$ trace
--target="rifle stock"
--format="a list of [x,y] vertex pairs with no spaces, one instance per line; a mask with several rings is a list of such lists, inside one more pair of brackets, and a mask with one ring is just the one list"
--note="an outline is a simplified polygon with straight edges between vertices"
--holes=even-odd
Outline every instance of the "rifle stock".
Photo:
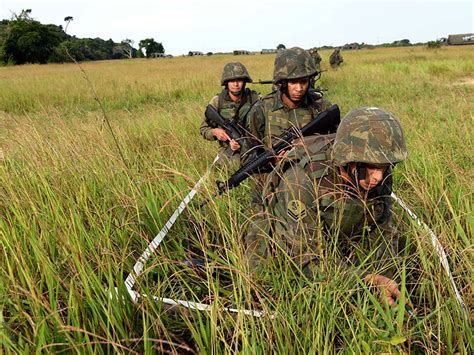
[[307,136],[315,134],[329,134],[335,132],[340,122],[340,111],[338,105],[333,105],[327,110],[320,113],[310,122],[299,130],[297,127],[290,127],[278,137],[270,150],[266,150],[261,154],[245,164],[238,170],[225,182],[218,182],[218,194],[221,194],[237,186],[251,175],[256,173],[262,168],[266,166],[281,152],[287,150],[291,147],[293,140],[301,136]]

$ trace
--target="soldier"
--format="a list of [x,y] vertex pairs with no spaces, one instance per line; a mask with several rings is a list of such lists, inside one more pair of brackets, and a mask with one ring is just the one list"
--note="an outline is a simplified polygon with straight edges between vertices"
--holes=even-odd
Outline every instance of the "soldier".
[[319,53],[318,54],[318,50],[316,47],[312,49],[309,52],[313,59],[314,59],[316,67],[316,69],[319,73],[321,70],[321,63],[322,59]]
[[[251,107],[259,99],[259,93],[246,88],[246,83],[251,83],[252,80],[245,66],[239,62],[231,62],[224,65],[220,83],[224,87],[220,94],[213,97],[209,103],[210,105],[214,106],[223,117],[232,121],[243,128],[245,119]],[[224,164],[230,164],[238,167],[240,164],[240,143],[234,140],[231,140],[223,128],[217,126],[212,122],[208,122],[205,117],[200,127],[200,133],[206,140],[218,140],[220,146],[219,155]]]
[[[277,90],[264,97],[253,106],[248,115],[246,129],[250,136],[243,143],[242,153],[244,162],[249,160],[266,147],[271,147],[274,139],[290,126],[302,127],[311,121],[316,115],[330,106],[330,102],[324,99],[321,93],[310,90],[310,82],[317,73],[315,62],[308,52],[298,47],[281,50],[276,56],[274,64],[273,82]],[[261,193],[263,176],[256,176],[257,183],[254,187],[254,191],[252,199],[254,207],[258,210],[261,205],[258,197]]]
[[[383,291],[389,304],[393,305],[400,294],[396,283],[392,280],[394,259],[398,251],[398,241],[396,230],[392,227],[390,195],[392,190],[392,167],[407,158],[407,152],[403,133],[399,120],[389,113],[377,108],[365,107],[350,111],[342,121],[336,134],[311,136],[301,139],[266,178],[264,191],[266,212],[258,214],[251,224],[245,239],[247,257],[253,268],[272,261],[271,255],[284,253],[311,278],[324,271],[324,263],[335,254],[328,251],[336,250],[337,262],[351,271],[349,275],[357,275],[366,282],[379,287]],[[350,260],[349,265],[340,260]],[[367,252],[375,250],[369,257]]]
[[339,49],[335,49],[333,53],[331,55],[329,61],[332,68],[334,69],[341,65],[343,63],[343,59]]

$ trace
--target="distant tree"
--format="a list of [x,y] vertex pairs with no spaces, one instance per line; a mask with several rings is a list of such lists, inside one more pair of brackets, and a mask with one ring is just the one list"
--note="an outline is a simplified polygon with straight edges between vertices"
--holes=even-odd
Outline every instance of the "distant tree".
[[153,53],[163,53],[165,52],[164,48],[162,44],[157,42],[152,38],[146,38],[148,39],[144,39],[139,42],[139,50],[145,49],[145,53],[147,58],[151,57]]
[[5,32],[2,51],[3,57],[3,61],[13,61],[18,64],[29,63],[44,63],[48,62],[50,56],[54,53],[54,49],[63,41],[67,39],[67,35],[63,31],[61,26],[51,25],[44,25],[34,20],[30,16],[31,10],[22,10],[22,14],[13,16],[14,20],[10,21]]
[[140,47],[137,51],[136,49],[136,57],[139,58],[144,58],[145,56],[142,50],[141,49]]
[[286,48],[286,46],[284,44],[280,44],[277,46],[277,50],[287,49]]
[[134,57],[134,54],[136,57],[136,49],[132,47],[134,46],[134,41],[130,39],[126,39],[122,41],[121,42],[121,43],[115,46],[113,50],[114,54],[118,54],[123,57],[129,58],[130,59]]
[[32,11],[31,9],[22,9],[20,13],[20,14],[13,13],[12,17],[12,21],[23,20],[33,20],[33,19],[30,15]]
[[428,41],[427,43],[427,47],[431,49],[436,49],[441,47],[442,42],[439,40],[435,40],[437,41]]
[[65,32],[67,32],[67,29],[71,21],[73,21],[73,17],[72,16],[68,16],[64,18],[64,20],[66,23]]

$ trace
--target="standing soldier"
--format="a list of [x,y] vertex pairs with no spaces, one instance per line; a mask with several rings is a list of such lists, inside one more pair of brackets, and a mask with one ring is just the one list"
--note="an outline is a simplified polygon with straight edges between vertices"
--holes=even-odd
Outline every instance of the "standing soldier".
[[[277,90],[264,97],[253,106],[247,118],[247,131],[250,136],[245,140],[242,152],[244,162],[249,160],[266,147],[271,147],[275,140],[283,131],[291,126],[302,127],[308,123],[319,113],[329,108],[330,103],[322,97],[321,93],[310,90],[310,82],[317,73],[315,62],[308,52],[301,48],[296,47],[283,50],[277,54],[274,64],[273,82]],[[261,205],[260,201],[262,176],[256,176],[257,183],[252,196],[253,207],[260,209]]]
[[339,49],[337,47],[331,55],[329,61],[332,68],[334,69],[341,65],[343,61],[343,59]]
[[[349,275],[357,275],[366,282],[382,289],[389,304],[393,305],[400,295],[397,285],[392,279],[394,272],[394,257],[398,252],[398,241],[396,230],[392,227],[390,195],[392,190],[392,167],[407,158],[407,153],[404,136],[399,120],[389,113],[377,108],[365,107],[350,111],[342,121],[336,134],[311,136],[301,139],[266,178],[264,191],[266,214],[260,213],[252,223],[245,238],[247,256],[252,268],[271,262],[276,254],[284,254],[309,277],[314,277],[325,270],[324,264],[333,257],[333,262],[345,267]],[[357,270],[352,264],[360,264]]]
[[309,52],[313,59],[314,59],[316,67],[316,69],[319,73],[321,70],[321,63],[322,59],[319,53],[318,54],[318,50],[316,47],[312,49]]
[[[213,97],[209,103],[226,119],[233,121],[238,126],[244,127],[245,123],[245,118],[253,104],[259,99],[259,94],[245,87],[247,82],[251,83],[252,80],[245,66],[239,62],[231,62],[224,65],[220,83],[224,87],[220,94]],[[220,159],[225,164],[229,164],[236,167],[240,166],[240,143],[230,138],[222,127],[218,127],[213,123],[204,118],[200,128],[200,133],[206,140],[218,140],[220,147],[219,153]]]

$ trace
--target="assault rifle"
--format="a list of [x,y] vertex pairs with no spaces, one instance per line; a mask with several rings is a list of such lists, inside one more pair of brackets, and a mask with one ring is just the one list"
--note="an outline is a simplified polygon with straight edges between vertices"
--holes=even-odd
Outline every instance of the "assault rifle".
[[218,127],[222,127],[231,139],[237,140],[241,138],[242,134],[241,130],[235,123],[230,120],[228,120],[221,116],[217,110],[211,105],[207,105],[205,112],[205,116],[208,121],[212,122],[218,126]]
[[271,80],[259,80],[251,83],[254,84],[265,84],[263,85],[269,84],[273,84],[273,81]]
[[291,148],[293,140],[302,136],[307,136],[315,134],[329,134],[335,132],[340,122],[340,111],[338,105],[333,105],[328,109],[320,113],[310,122],[300,129],[294,126],[287,129],[276,139],[270,150],[265,150],[264,152],[240,167],[226,182],[218,182],[218,195],[219,195],[237,186],[251,175],[257,173],[263,168],[269,165],[275,158],[278,154]]

